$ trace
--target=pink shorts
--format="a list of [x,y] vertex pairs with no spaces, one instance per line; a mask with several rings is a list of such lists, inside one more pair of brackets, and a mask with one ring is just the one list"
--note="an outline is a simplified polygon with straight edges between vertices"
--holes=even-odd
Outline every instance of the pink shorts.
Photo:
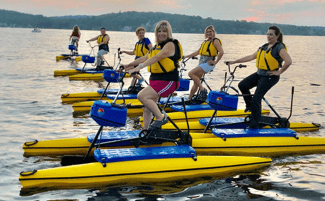
[[162,97],[166,97],[171,94],[176,90],[179,88],[180,83],[175,81],[170,81],[154,80],[150,80],[150,86]]

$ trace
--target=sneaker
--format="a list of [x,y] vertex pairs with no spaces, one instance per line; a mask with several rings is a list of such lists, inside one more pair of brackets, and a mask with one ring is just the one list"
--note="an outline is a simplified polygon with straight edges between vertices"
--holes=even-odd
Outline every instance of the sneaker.
[[244,111],[246,113],[247,112],[251,112],[251,109],[248,107],[246,107]]
[[202,90],[201,90],[198,92],[197,99],[201,101],[206,101],[208,94],[206,89]]
[[163,119],[164,120],[158,121],[156,120],[154,123],[149,126],[149,129],[161,129],[161,126],[167,124],[168,123],[168,119],[165,115]]

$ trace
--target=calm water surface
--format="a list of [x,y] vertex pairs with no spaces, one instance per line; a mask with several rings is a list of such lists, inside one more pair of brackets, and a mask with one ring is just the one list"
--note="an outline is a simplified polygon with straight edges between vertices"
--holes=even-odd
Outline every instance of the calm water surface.
[[[0,200],[160,200],[245,200],[249,199],[260,200],[325,200],[325,156],[320,154],[283,157],[274,159],[271,166],[266,169],[251,175],[236,175],[232,178],[224,178],[193,181],[181,181],[170,184],[130,186],[119,186],[112,188],[49,191],[30,195],[20,195],[21,188],[18,178],[20,172],[35,169],[51,168],[59,166],[59,160],[47,157],[23,157],[22,145],[26,141],[52,139],[83,136],[97,131],[98,127],[94,121],[88,115],[73,117],[73,107],[61,103],[60,94],[65,93],[73,93],[97,90],[101,84],[92,81],[76,82],[70,82],[67,77],[53,77],[53,70],[71,68],[73,65],[66,61],[56,62],[55,57],[63,53],[68,53],[68,40],[71,30],[44,30],[40,33],[32,33],[31,29],[7,28],[0,28],[0,66],[1,70],[0,79],[0,138]],[[291,121],[314,122],[325,125],[324,101],[325,97],[325,69],[325,37],[285,36],[284,39],[294,63],[281,77],[280,82],[265,96],[283,117],[289,115],[291,86],[295,86],[294,109]],[[215,91],[222,85],[224,74],[227,68],[222,61],[238,58],[254,52],[258,47],[266,42],[266,36],[242,35],[217,35],[222,40],[225,55],[214,71],[206,77],[209,84]],[[114,64],[114,55],[119,47],[125,50],[132,50],[137,39],[134,33],[118,32],[108,32],[111,38],[110,46],[111,52],[105,57],[110,64]],[[173,34],[175,38],[179,39],[184,49],[184,54],[188,54],[198,49],[203,39],[203,34]],[[88,55],[91,49],[85,41],[99,34],[99,31],[82,31],[79,53]],[[247,69],[238,69],[233,87],[237,85],[239,81],[256,70],[254,62],[249,62]],[[300,135],[325,137],[325,130],[321,127],[320,131],[300,133]],[[133,60],[132,56],[122,55],[122,62],[127,63]],[[191,69],[197,65],[197,61],[189,61],[187,67]],[[133,129],[133,120],[129,119],[125,129]],[[147,37],[154,41],[154,33],[147,33]],[[239,108],[244,108],[243,100],[239,100]],[[147,78],[148,73],[142,72]],[[78,63],[79,68],[84,64]],[[126,85],[130,84],[128,79]]]

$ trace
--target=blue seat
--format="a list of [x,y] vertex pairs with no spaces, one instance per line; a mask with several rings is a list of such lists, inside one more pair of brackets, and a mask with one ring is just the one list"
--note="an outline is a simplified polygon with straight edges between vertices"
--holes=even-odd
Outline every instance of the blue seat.
[[238,100],[238,96],[233,95],[229,95],[223,92],[217,91],[210,91],[207,98],[206,102],[215,110],[226,111],[233,111],[237,110]]
[[99,125],[104,126],[120,127],[125,126],[127,117],[127,109],[124,107],[118,107],[117,105],[113,105],[108,102],[98,100],[100,101],[95,101],[91,108],[90,114],[91,118],[99,124]]
[[153,159],[176,158],[192,158],[196,156],[195,150],[191,146],[185,145],[179,146],[171,146],[157,147],[137,148],[115,149],[95,149],[94,154],[95,159],[99,162],[105,163],[114,162],[127,161],[140,160]]

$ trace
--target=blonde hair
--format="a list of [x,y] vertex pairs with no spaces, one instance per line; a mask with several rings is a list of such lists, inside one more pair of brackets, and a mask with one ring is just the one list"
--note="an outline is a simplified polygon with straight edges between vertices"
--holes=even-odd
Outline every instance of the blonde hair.
[[137,28],[135,32],[136,32],[136,34],[137,36],[140,31],[144,31],[145,33],[145,28],[141,26]]
[[214,32],[213,37],[214,39],[215,37],[215,33],[216,33],[213,25],[208,25],[210,26],[206,27],[204,32],[205,38],[209,38],[207,36],[207,30],[209,30],[209,29],[213,31]]
[[166,29],[167,31],[167,38],[170,39],[172,38],[172,28],[169,22],[165,20],[161,20],[163,21],[158,22],[155,28],[155,41],[157,45],[158,43],[158,30],[161,29]]

